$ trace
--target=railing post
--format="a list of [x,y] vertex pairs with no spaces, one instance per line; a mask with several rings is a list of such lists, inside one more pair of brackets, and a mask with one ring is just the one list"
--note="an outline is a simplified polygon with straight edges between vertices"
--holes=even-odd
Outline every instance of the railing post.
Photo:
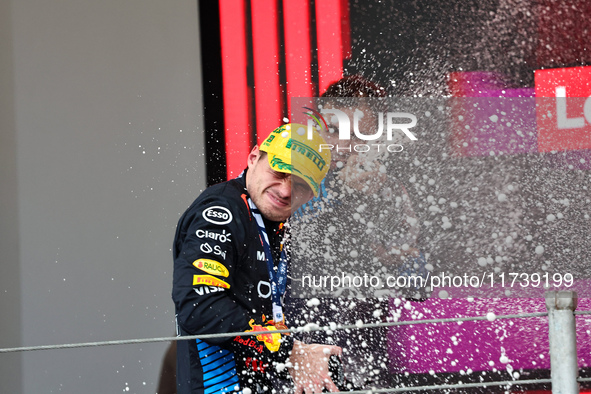
[[578,374],[575,322],[574,310],[576,309],[578,300],[576,292],[570,291],[547,291],[545,295],[546,307],[548,312],[549,334],[552,390],[552,394],[579,394],[579,387],[577,382]]

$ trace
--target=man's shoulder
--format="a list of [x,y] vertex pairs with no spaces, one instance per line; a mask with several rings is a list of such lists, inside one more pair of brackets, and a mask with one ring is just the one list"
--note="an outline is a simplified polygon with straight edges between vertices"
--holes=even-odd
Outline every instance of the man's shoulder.
[[213,200],[222,201],[226,201],[231,204],[235,204],[237,202],[244,201],[247,195],[244,179],[242,178],[236,178],[213,185],[204,190],[195,201],[197,203],[202,203]]
[[241,195],[246,194],[245,186],[243,182],[239,179],[231,179],[231,180],[219,183],[211,186],[205,189],[197,198],[194,202],[197,202],[213,198],[219,198],[223,200],[229,200],[242,199]]
[[209,187],[202,192],[187,209],[181,220],[196,215],[202,216],[212,223],[223,224],[234,214],[239,214],[243,212],[247,212],[246,192],[244,182],[239,178],[216,184]]
[[[174,256],[178,256],[183,244],[187,240],[198,242],[215,240],[221,242],[218,246],[229,241],[237,245],[243,245],[246,238],[250,236],[251,230],[254,223],[249,212],[244,183],[239,179],[225,182],[211,186],[202,192],[185,211],[181,216],[178,222],[174,242],[175,247]],[[193,238],[195,234],[199,239]],[[208,245],[204,248],[212,247]]]

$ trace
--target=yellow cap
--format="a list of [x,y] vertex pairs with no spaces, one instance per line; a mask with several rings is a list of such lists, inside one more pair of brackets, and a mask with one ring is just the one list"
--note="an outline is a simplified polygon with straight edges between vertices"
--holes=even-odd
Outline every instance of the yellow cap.
[[300,177],[305,180],[312,190],[315,196],[318,196],[321,182],[326,175],[330,166],[331,156],[330,150],[326,146],[322,150],[322,145],[326,143],[317,131],[313,130],[311,134],[312,139],[308,139],[308,131],[307,127],[301,124],[291,123],[293,124],[286,124],[274,130],[260,146],[259,150],[267,152],[270,167],[275,171],[292,174]]

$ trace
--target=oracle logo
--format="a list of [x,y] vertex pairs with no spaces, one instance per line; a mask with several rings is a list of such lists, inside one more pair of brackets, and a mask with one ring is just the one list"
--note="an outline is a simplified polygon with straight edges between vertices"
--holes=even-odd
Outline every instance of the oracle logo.
[[542,152],[591,149],[591,67],[573,67],[557,69],[536,70],[535,75],[536,105],[536,119],[538,134],[538,150]]
[[560,129],[564,129],[581,128],[585,127],[585,118],[590,125],[591,123],[591,97],[586,98],[583,105],[583,113],[584,117],[577,117],[569,118],[567,108],[567,100],[566,87],[560,86],[556,88],[556,101],[557,123],[557,127]]

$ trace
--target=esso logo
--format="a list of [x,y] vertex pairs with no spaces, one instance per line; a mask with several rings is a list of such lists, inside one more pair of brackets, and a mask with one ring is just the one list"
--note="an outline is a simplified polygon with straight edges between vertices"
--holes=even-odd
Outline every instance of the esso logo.
[[229,209],[219,206],[213,206],[204,210],[202,213],[203,218],[207,221],[214,224],[222,225],[227,224],[231,222],[233,218],[232,214]]

